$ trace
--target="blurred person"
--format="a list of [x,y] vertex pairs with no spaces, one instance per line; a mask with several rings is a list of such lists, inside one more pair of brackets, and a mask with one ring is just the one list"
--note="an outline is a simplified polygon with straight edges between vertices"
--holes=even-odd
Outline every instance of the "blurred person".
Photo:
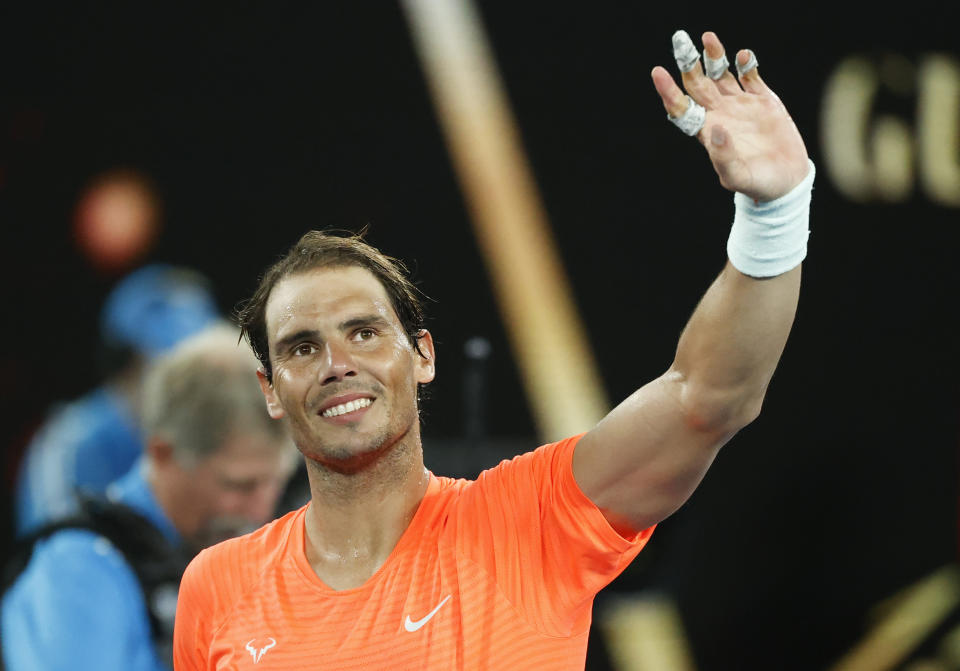
[[[202,547],[260,526],[272,516],[277,500],[296,460],[285,424],[271,421],[255,378],[256,361],[235,328],[218,325],[192,337],[151,367],[144,385],[143,415],[147,449],[130,471],[108,488],[105,502],[85,507],[89,518],[104,521],[102,530],[95,524],[68,522],[36,543],[28,563],[5,594],[2,603],[2,657],[8,671],[46,669],[150,671],[170,668],[176,587],[187,560]],[[143,558],[130,549],[140,539],[140,555],[154,551],[157,556]],[[157,571],[163,572],[165,581],[155,580]]]
[[103,384],[79,398],[56,408],[37,431],[25,450],[16,479],[14,499],[16,533],[20,535],[76,511],[78,490],[93,494],[102,494],[106,486],[126,472],[142,453],[143,443],[139,426],[139,399],[143,373],[148,362],[189,336],[211,324],[219,313],[205,277],[194,271],[155,263],[139,269],[120,280],[108,295],[101,312],[99,362],[105,378]]
[[[752,51],[738,51],[735,78],[716,34],[704,33],[705,62],[685,32],[677,31],[673,46],[687,96],[663,67],[654,68],[651,77],[672,122],[704,145],[723,186],[735,193],[736,213],[727,248],[729,261],[700,302],[681,335],[674,360],[664,374],[639,388],[587,433],[543,446],[483,472],[473,481],[439,477],[425,470],[420,432],[418,389],[435,378],[436,354],[418,296],[400,264],[355,237],[309,232],[267,272],[241,313],[241,325],[261,364],[258,375],[271,417],[286,418],[308,469],[311,502],[251,534],[204,550],[191,562],[181,583],[173,654],[178,671],[268,664],[272,668],[379,669],[583,669],[594,596],[627,566],[649,539],[656,524],[678,509],[694,491],[722,446],[757,415],[791,328],[798,300],[801,262],[805,256],[814,168],[799,132],[778,97],[761,81]],[[634,346],[625,331],[624,352]],[[503,403],[517,390],[503,390]]]

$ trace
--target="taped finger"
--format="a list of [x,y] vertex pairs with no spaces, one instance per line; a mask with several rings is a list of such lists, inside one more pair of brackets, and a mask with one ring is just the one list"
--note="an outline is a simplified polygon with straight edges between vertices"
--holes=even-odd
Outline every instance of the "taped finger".
[[674,57],[681,72],[685,73],[689,72],[697,65],[700,55],[688,33],[683,30],[677,30],[672,37],[672,42],[674,53]]
[[718,59],[712,58],[704,51],[704,66],[706,74],[711,80],[719,80],[728,70],[729,62],[725,53]]
[[704,126],[706,109],[688,96],[688,106],[684,113],[678,117],[668,114],[667,118],[683,132],[689,136],[696,136]]
[[757,67],[758,62],[754,53],[752,50],[747,50],[749,54],[749,58],[745,64],[741,65],[738,59],[736,65],[739,78],[740,77]]

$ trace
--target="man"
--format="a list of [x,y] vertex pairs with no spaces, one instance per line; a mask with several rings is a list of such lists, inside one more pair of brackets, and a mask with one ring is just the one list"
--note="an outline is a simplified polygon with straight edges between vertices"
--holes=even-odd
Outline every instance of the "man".
[[[239,333],[230,326],[218,326],[192,337],[150,369],[144,391],[144,425],[147,438],[144,458],[108,489],[108,497],[136,512],[149,529],[133,529],[130,535],[153,532],[172,547],[183,547],[190,556],[202,547],[254,528],[271,518],[280,491],[296,459],[285,426],[269,419],[253,376],[257,362],[245,345],[238,345]],[[89,529],[64,529],[39,542],[27,567],[4,596],[2,607],[3,661],[9,671],[41,669],[151,671],[170,667],[171,626],[164,655],[156,630],[157,599],[170,601],[175,594],[158,593],[145,598],[144,579],[118,547]],[[122,546],[128,540],[121,536],[117,541]]]
[[219,313],[204,277],[187,269],[155,264],[142,268],[123,278],[109,294],[101,312],[100,358],[106,379],[105,383],[83,396],[57,409],[37,432],[24,453],[15,488],[15,525],[18,536],[76,511],[76,491],[102,494],[107,485],[128,471],[144,450],[139,423],[139,399],[144,369],[151,360],[212,323]]
[[814,173],[799,133],[777,97],[760,81],[752,51],[738,52],[739,81],[727,69],[723,46],[713,33],[703,34],[706,73],[688,35],[675,35],[675,52],[689,100],[663,68],[654,68],[652,78],[672,121],[704,144],[724,187],[740,193],[728,250],[731,261],[705,295],[680,338],[674,362],[663,375],[640,388],[588,433],[537,449],[482,473],[475,482],[438,477],[424,470],[416,391],[435,377],[435,351],[416,294],[396,263],[359,241],[310,232],[267,273],[240,318],[261,366],[259,379],[272,417],[286,417],[309,470],[312,502],[249,536],[201,552],[185,573],[176,623],[176,669],[245,668],[268,661],[271,668],[380,669],[583,668],[593,599],[640,551],[657,523],[680,507],[699,483],[721,446],[756,416],[793,321],[806,242],[809,196]]

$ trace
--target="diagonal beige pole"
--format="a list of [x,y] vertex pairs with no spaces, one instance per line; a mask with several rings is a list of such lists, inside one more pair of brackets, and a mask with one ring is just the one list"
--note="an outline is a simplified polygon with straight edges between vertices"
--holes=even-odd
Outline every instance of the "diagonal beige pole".
[[[847,653],[832,667],[831,671],[886,671],[892,669],[904,668],[904,661],[939,627],[944,623],[960,602],[960,571],[954,564],[948,564],[909,587],[893,599],[894,603],[886,609],[882,618],[864,638]],[[919,662],[912,668],[922,668]]]
[[692,651],[684,629],[682,617],[675,603],[668,596],[649,592],[640,592],[634,595],[618,597],[601,610],[598,624],[605,634],[609,652],[616,668],[632,671],[695,671]]
[[541,438],[554,440],[590,429],[609,409],[564,270],[521,145],[520,139],[478,17],[469,0],[403,0],[403,5],[431,89],[446,141],[473,217],[475,233],[486,262]]

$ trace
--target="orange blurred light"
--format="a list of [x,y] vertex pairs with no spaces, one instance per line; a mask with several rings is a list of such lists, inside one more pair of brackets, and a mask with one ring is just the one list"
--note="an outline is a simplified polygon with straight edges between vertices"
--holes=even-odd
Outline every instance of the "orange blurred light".
[[137,264],[151,248],[158,234],[159,222],[159,202],[148,182],[136,173],[123,171],[110,173],[97,179],[84,191],[76,206],[74,222],[74,232],[78,246],[95,267],[104,272],[111,273],[123,272]]

